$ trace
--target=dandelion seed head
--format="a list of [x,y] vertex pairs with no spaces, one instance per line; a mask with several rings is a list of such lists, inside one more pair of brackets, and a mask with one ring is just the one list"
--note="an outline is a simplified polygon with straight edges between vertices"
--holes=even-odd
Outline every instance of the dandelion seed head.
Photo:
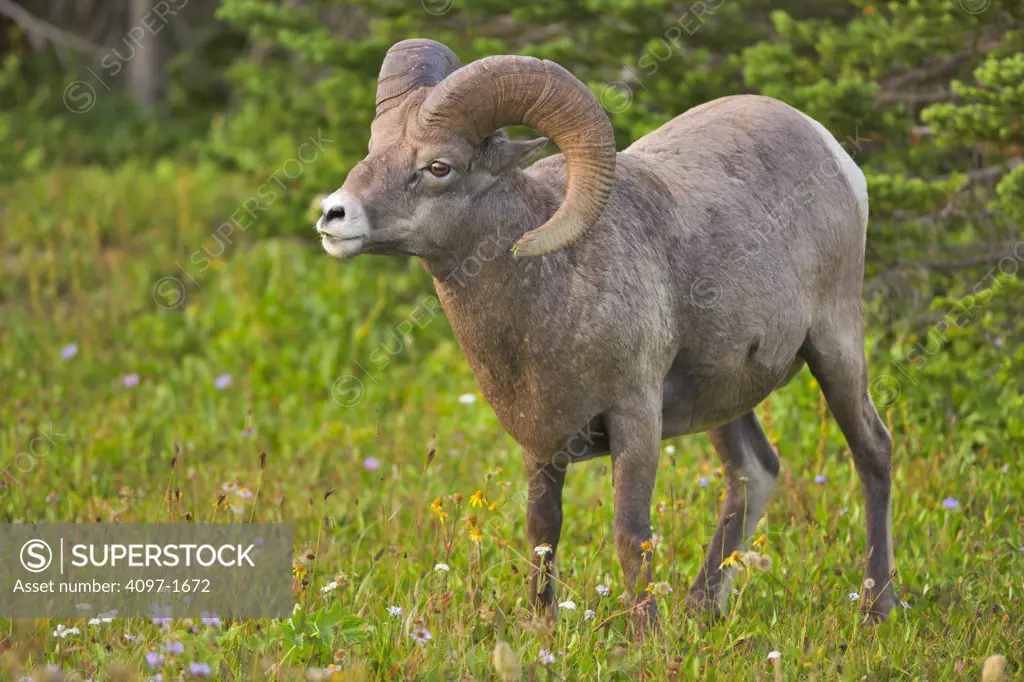
[[507,642],[499,639],[496,643],[493,655],[493,664],[502,682],[510,682],[521,679],[521,668],[515,653]]

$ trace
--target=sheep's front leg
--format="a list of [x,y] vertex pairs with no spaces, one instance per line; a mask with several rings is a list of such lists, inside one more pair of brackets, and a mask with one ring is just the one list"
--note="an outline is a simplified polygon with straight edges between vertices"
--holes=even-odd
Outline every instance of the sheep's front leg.
[[[531,561],[531,578],[530,599],[539,611],[545,611],[553,616],[557,615],[554,559],[559,540],[562,522],[562,492],[566,472],[564,463],[560,466],[558,461],[541,465],[528,456],[527,463],[529,478],[527,513],[527,531]],[[551,551],[537,550],[541,546],[548,546]]]
[[661,403],[661,386],[657,389],[618,405],[604,416],[611,444],[615,518],[614,525],[616,546],[628,589],[633,596],[633,622],[641,634],[649,627],[656,627],[658,615],[654,597],[647,588],[652,579],[651,506],[659,456],[662,412]]

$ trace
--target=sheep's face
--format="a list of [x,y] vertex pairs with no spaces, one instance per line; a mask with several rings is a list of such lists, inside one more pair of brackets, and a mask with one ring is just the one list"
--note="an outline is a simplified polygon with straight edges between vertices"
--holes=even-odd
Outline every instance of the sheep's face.
[[427,258],[448,256],[459,238],[476,202],[503,176],[513,172],[518,162],[541,147],[547,140],[512,141],[500,129],[476,145],[462,136],[442,128],[423,128],[416,120],[414,107],[403,107],[374,121],[368,155],[350,171],[342,187],[322,201],[322,215],[317,224],[324,249],[333,256],[345,259],[364,253],[417,255]]

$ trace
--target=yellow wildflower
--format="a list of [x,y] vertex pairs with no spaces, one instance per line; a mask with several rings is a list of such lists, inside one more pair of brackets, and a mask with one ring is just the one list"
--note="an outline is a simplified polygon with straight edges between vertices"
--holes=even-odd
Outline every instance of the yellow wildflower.
[[443,525],[449,516],[448,513],[443,510],[443,501],[441,498],[437,498],[431,503],[430,507],[431,511],[436,515],[440,523]]
[[653,551],[653,546],[650,540],[645,540],[640,545],[642,552],[649,553]]
[[480,543],[484,537],[484,535],[480,529],[480,528],[474,525],[469,531],[469,535],[470,539],[476,543]]
[[484,507],[487,503],[487,502],[482,491],[478,489],[470,498],[470,505],[473,507]]
[[753,542],[753,546],[758,549],[762,551],[767,547],[768,543],[767,538],[763,535],[759,535]]
[[740,556],[739,552],[735,551],[728,556],[724,559],[719,568],[723,568],[729,566],[734,566],[739,562]]
[[488,507],[488,511],[495,511],[498,507],[497,503],[492,501]]

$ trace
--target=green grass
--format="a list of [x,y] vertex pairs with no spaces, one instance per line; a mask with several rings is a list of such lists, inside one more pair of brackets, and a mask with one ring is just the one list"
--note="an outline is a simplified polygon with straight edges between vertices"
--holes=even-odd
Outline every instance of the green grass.
[[[611,479],[607,459],[572,466],[565,493],[565,522],[559,555],[560,599],[576,602],[553,627],[532,615],[525,602],[528,558],[522,503],[525,479],[519,451],[483,400],[459,401],[476,387],[443,316],[421,317],[404,340],[396,330],[433,291],[428,276],[415,261],[369,259],[341,265],[320,252],[314,240],[268,239],[255,230],[238,236],[225,254],[202,269],[188,260],[203,245],[216,250],[211,233],[254,189],[254,183],[208,169],[65,170],[0,189],[4,222],[0,298],[0,467],[7,467],[40,430],[68,434],[0,495],[0,521],[154,522],[195,520],[289,522],[296,526],[297,552],[315,554],[294,580],[303,619],[226,622],[217,629],[179,620],[169,631],[147,621],[0,621],[0,679],[14,679],[50,664],[96,679],[148,679],[145,654],[179,638],[186,649],[159,671],[172,680],[194,660],[210,664],[220,679],[296,679],[335,663],[334,679],[493,680],[496,633],[515,651],[525,679],[805,679],[978,679],[983,659],[998,652],[1010,658],[1009,675],[1020,675],[1024,645],[1024,464],[1018,451],[997,439],[983,447],[949,418],[937,430],[927,383],[905,388],[885,416],[895,437],[895,531],[899,597],[910,603],[879,627],[866,626],[849,594],[861,590],[865,550],[861,491],[845,444],[807,371],[758,409],[784,461],[778,488],[762,528],[771,570],[742,574],[726,620],[711,624],[686,614],[681,603],[716,521],[723,483],[713,451],[704,435],[665,442],[656,495],[656,577],[674,591],[661,599],[662,632],[639,648],[628,640],[618,598],[624,587],[612,541]],[[227,480],[260,490],[239,515],[216,505]],[[177,306],[155,285],[169,276],[182,281],[186,298]],[[333,389],[340,376],[359,376],[362,395]],[[429,506],[437,497],[451,517],[442,527]],[[485,537],[477,545],[467,533],[471,514]],[[433,639],[419,644],[407,633],[427,627]],[[888,352],[871,343],[874,365],[886,364]],[[328,626],[332,636],[313,642],[312,625]],[[469,507],[477,489],[495,509]],[[81,631],[64,639],[53,635],[58,623]],[[765,659],[772,650],[782,652],[777,671]],[[555,654],[554,664],[538,663],[541,648]],[[64,360],[60,350],[73,342],[78,355]],[[232,384],[219,390],[214,379],[226,372]],[[943,498],[957,498],[959,509],[943,510]],[[123,376],[138,373],[138,386],[125,387]],[[167,488],[181,491],[181,500],[167,503]],[[364,464],[372,456],[382,464],[375,472]]]

